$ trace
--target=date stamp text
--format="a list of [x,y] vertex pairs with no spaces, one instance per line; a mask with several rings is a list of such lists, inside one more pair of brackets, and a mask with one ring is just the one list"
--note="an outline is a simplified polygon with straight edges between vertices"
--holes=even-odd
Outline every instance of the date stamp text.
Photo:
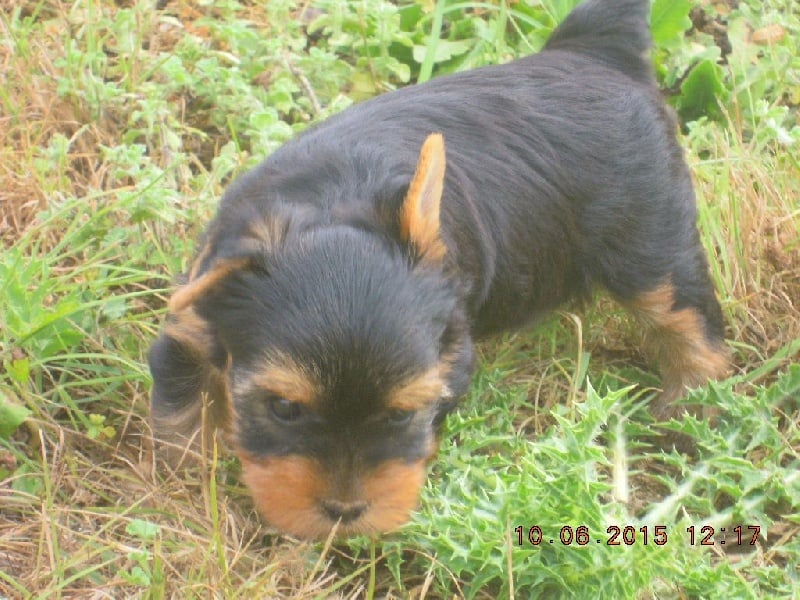
[[566,546],[586,546],[590,544],[603,544],[609,546],[655,545],[663,546],[669,543],[675,543],[676,539],[693,546],[736,545],[736,546],[755,545],[761,530],[760,525],[738,525],[730,527],[716,527],[711,525],[689,526],[683,531],[670,531],[666,525],[648,525],[637,527],[630,525],[610,525],[603,534],[593,533],[587,525],[572,526],[566,525],[557,530],[549,531],[538,525],[528,526],[518,525],[512,531],[511,539],[513,544],[519,547],[535,547],[547,544],[560,544]]

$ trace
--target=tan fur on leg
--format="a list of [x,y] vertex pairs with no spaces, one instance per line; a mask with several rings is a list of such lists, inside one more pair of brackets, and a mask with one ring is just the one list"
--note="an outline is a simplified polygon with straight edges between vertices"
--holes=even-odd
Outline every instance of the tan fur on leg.
[[667,419],[684,411],[674,407],[673,403],[684,395],[685,390],[698,387],[713,379],[723,378],[730,371],[728,351],[722,344],[716,344],[709,341],[704,330],[702,317],[696,309],[691,307],[674,309],[674,286],[670,283],[665,283],[650,291],[642,294],[627,306],[646,327],[645,344],[660,367],[664,390],[651,410],[657,419]]

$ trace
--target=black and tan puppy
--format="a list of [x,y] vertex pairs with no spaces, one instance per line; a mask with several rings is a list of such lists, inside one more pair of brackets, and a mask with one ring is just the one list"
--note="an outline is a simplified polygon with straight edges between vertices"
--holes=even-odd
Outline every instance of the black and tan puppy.
[[589,0],[567,17],[540,54],[505,64],[444,77],[366,101],[303,133],[228,188],[184,284],[171,298],[166,326],[149,355],[153,375],[152,414],[156,437],[172,441],[191,437],[198,427],[202,408],[229,431],[258,510],[275,527],[301,537],[324,537],[338,521],[340,535],[389,531],[408,519],[436,446],[437,426],[468,388],[473,367],[473,339],[535,319],[573,297],[588,296],[593,286],[603,286],[642,321],[662,374],[664,391],[653,407],[657,418],[667,417],[682,391],[726,372],[722,319],[698,234],[692,181],[675,136],[676,127],[656,88],[648,58],[647,0]]

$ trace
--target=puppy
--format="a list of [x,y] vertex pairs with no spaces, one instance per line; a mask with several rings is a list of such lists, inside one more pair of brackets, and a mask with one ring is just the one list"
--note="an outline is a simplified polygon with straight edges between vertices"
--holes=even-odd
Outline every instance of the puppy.
[[467,391],[474,363],[473,340],[538,318],[572,298],[588,296],[593,286],[602,286],[640,319],[662,374],[664,391],[652,407],[658,420],[670,417],[683,390],[724,374],[727,366],[722,319],[698,233],[692,181],[676,139],[676,124],[660,98],[648,59],[648,0],[590,0],[571,13],[539,54],[504,64],[456,74],[389,93],[353,107],[298,136],[228,188],[183,285],[171,297],[165,328],[151,349],[153,427],[157,438],[174,442],[194,436],[204,410],[214,425],[228,429],[258,510],[276,528],[302,538],[322,538],[339,522],[339,535],[374,534],[395,528],[408,520],[436,446],[438,424]]

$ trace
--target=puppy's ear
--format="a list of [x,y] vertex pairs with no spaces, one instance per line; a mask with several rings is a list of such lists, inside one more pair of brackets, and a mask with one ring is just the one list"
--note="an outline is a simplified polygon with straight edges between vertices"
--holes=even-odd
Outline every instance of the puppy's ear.
[[[189,306],[176,313],[169,314],[162,331],[150,350],[148,358],[153,381],[151,393],[151,421],[154,437],[159,442],[158,453],[174,466],[178,464],[189,447],[196,451],[203,447],[201,435],[208,441],[215,428],[227,429],[229,417],[229,401],[225,379],[227,355],[217,341],[209,324],[197,315],[193,307]],[[205,423],[205,431],[200,430]]]
[[[239,257],[214,260],[204,248],[200,253],[190,273],[188,282],[176,290],[168,303],[169,313],[160,335],[150,349],[149,362],[153,383],[151,394],[151,424],[159,455],[175,467],[186,457],[187,447],[196,452],[207,445],[216,428],[228,429],[230,418],[230,401],[226,379],[228,356],[215,334],[212,324],[198,314],[195,304],[199,299],[208,294],[226,277],[249,264],[251,257]],[[199,264],[204,261],[211,264],[200,269]]]
[[289,225],[288,217],[279,218],[278,216],[266,217],[254,206],[244,204],[226,214],[224,222],[219,216],[209,227],[205,235],[205,241],[189,269],[188,282],[175,291],[169,302],[169,312],[176,313],[194,304],[224,279],[236,271],[244,270],[258,263],[260,258],[269,254],[282,243]]
[[193,304],[204,294],[226,277],[236,271],[245,269],[252,259],[248,257],[235,257],[216,261],[208,270],[201,274],[196,276],[176,291],[169,300],[168,308],[171,313],[178,313]]
[[440,204],[443,190],[445,170],[445,149],[443,136],[439,133],[433,133],[427,137],[421,149],[415,173],[400,210],[400,233],[403,240],[415,247],[422,260],[436,262],[441,261],[445,254],[446,247],[440,236]]

